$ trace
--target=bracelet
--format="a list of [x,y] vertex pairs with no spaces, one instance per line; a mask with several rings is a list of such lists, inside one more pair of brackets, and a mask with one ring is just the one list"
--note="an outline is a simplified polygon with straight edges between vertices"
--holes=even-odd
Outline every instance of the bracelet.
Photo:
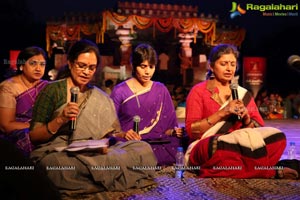
[[176,130],[174,129],[172,129],[171,134],[171,136],[176,136]]
[[246,124],[244,124],[244,127],[247,127],[253,122],[250,118],[250,122]]
[[212,126],[213,124],[213,123],[209,121],[208,117],[207,116],[206,120],[209,126]]
[[113,137],[121,137],[118,135],[122,134],[121,135],[122,138],[123,136],[122,132],[115,130],[114,130],[111,135]]
[[54,135],[58,132],[56,131],[54,132],[49,130],[48,123],[46,123],[46,129],[49,134]]

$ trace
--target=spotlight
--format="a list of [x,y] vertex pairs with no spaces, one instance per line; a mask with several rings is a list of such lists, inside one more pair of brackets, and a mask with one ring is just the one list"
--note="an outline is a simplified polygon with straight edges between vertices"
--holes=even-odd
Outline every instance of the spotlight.
[[291,55],[288,59],[287,61],[288,65],[294,69],[298,70],[299,72],[300,70],[300,56],[298,55]]

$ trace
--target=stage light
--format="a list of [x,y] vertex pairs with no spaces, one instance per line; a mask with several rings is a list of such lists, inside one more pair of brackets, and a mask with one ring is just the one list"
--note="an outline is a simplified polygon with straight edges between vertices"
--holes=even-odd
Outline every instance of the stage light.
[[300,56],[298,55],[292,55],[288,58],[287,62],[289,66],[295,69],[300,71]]

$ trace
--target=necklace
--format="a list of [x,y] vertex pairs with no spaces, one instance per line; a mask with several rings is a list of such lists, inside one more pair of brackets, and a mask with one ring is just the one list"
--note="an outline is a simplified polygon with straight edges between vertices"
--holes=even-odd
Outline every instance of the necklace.
[[[146,90],[149,90],[150,89],[152,84],[148,84],[145,86],[144,86],[141,84],[135,79],[133,79],[132,84],[133,92],[135,96],[138,106],[138,108],[142,107],[140,106],[140,102],[138,96],[138,94]],[[138,87],[138,90],[136,87],[136,82],[142,87]]]
[[24,80],[22,75],[19,76],[21,81],[25,87],[26,93],[30,96],[32,103],[32,107],[35,101],[35,98],[33,98],[33,97],[29,91],[28,90],[33,87],[35,88],[35,96],[38,94],[37,88],[36,85],[38,84],[33,84],[30,86],[27,85]]

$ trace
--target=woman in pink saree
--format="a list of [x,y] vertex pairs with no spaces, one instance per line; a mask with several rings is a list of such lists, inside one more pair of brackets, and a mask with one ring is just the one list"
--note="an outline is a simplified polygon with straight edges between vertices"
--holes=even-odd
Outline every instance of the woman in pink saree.
[[32,108],[36,98],[41,89],[45,87],[48,81],[42,80],[45,71],[46,63],[46,54],[44,50],[38,47],[33,46],[27,48],[20,52],[17,59],[17,75],[10,78],[4,81],[0,84],[0,137],[8,140],[12,143],[27,156],[32,151],[33,147],[30,141],[28,132],[29,124],[32,114]]

